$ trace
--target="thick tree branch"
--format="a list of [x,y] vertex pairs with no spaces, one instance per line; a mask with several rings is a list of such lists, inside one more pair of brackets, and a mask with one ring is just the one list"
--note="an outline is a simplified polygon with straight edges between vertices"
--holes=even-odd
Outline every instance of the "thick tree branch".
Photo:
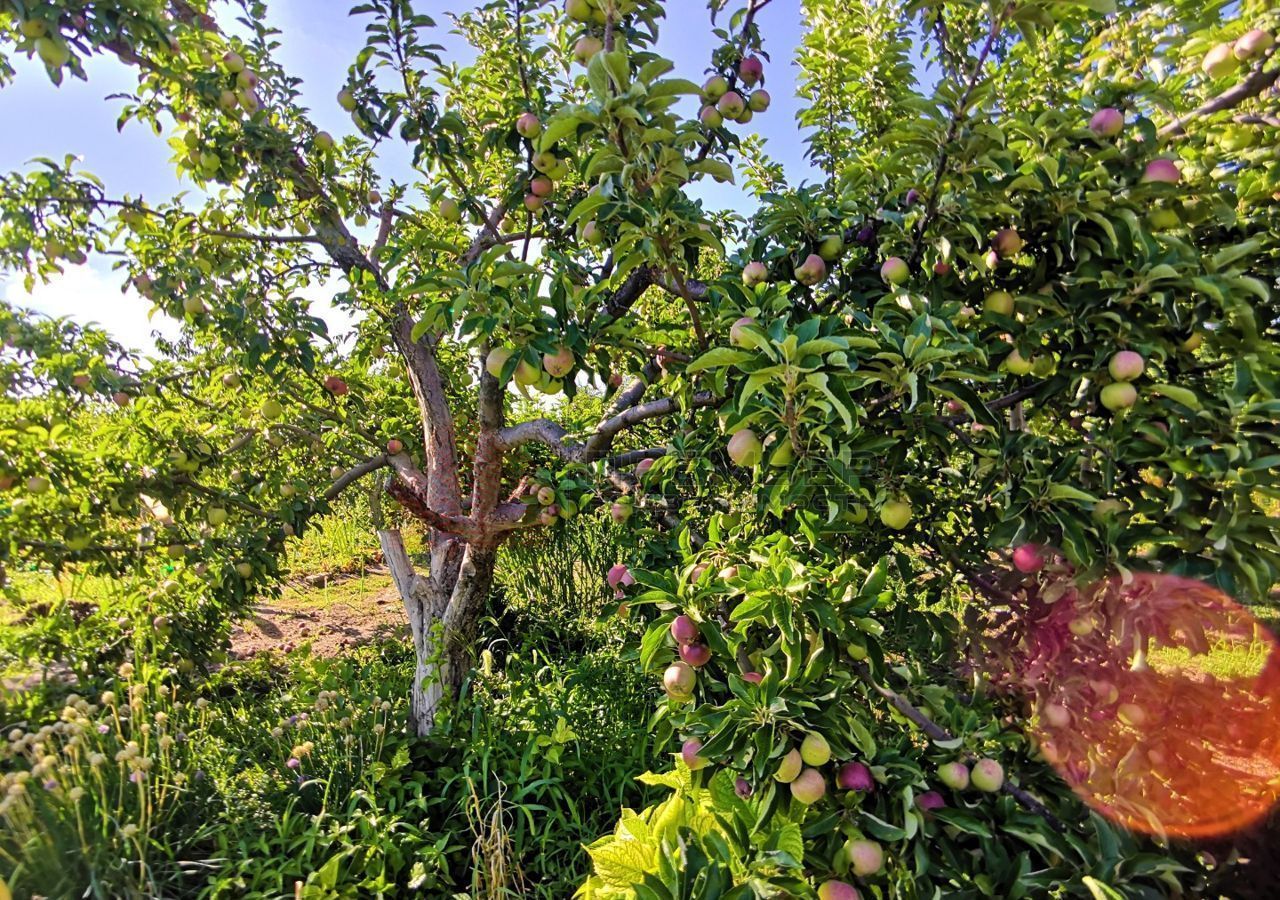
[[365,476],[390,464],[387,454],[378,454],[359,463],[344,472],[323,495],[325,500],[330,501],[335,499],[352,484]]
[[1158,134],[1162,138],[1173,138],[1185,134],[1186,126],[1194,119],[1236,107],[1246,100],[1259,95],[1280,79],[1280,67],[1267,71],[1266,64],[1277,54],[1277,47],[1273,46],[1264,53],[1261,59],[1245,79],[1197,108],[1160,128]]

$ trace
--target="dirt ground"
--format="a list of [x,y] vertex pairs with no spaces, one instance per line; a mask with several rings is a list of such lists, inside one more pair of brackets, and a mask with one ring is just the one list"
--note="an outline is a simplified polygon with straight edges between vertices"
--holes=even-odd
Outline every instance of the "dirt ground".
[[334,656],[348,649],[381,637],[399,636],[407,633],[407,622],[403,606],[387,574],[370,573],[362,575],[334,578],[321,586],[303,585],[287,588],[280,599],[256,605],[251,614],[234,629],[231,636],[231,657],[244,659],[266,652],[289,652],[308,643],[314,655]]

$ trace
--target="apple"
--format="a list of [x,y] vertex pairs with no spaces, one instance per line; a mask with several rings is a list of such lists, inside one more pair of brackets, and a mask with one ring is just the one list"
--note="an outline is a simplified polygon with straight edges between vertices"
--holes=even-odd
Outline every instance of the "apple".
[[864,839],[851,841],[846,846],[846,851],[852,866],[853,872],[860,877],[865,877],[873,875],[881,871],[884,864],[884,855],[881,845],[876,842]]
[[583,65],[587,65],[592,58],[603,50],[603,43],[599,38],[589,35],[581,38],[575,43],[572,53],[574,60]]
[[332,135],[326,131],[318,131],[313,138],[313,144],[316,149],[322,153],[326,153],[332,150],[335,145],[335,141]]
[[593,10],[589,0],[566,0],[565,5],[565,12],[568,18],[574,21],[585,23],[592,21]]
[[827,269],[826,262],[818,254],[809,254],[801,265],[795,271],[795,277],[798,282],[807,286],[815,286],[824,280],[827,276]]
[[839,769],[836,776],[836,785],[841,789],[862,792],[871,792],[874,788],[874,779],[868,766],[859,762],[850,762],[842,765]]
[[611,505],[610,516],[614,522],[620,524],[625,523],[631,516],[634,510],[633,505],[616,502]]
[[970,784],[970,770],[963,762],[955,761],[941,765],[938,770],[938,779],[946,786],[954,790],[965,790]]
[[1117,715],[1121,722],[1135,728],[1140,728],[1147,722],[1147,715],[1145,709],[1141,706],[1135,703],[1122,703],[1117,708]]
[[71,382],[72,386],[81,391],[88,391],[92,386],[92,379],[86,374],[77,374],[72,377]]
[[765,283],[768,279],[768,268],[763,262],[757,261],[748,262],[744,267],[742,275],[742,280],[745,285],[749,287],[753,287]]
[[1016,570],[1024,574],[1029,574],[1039,571],[1045,565],[1045,559],[1040,547],[1031,543],[1027,543],[1016,548],[1012,555],[1012,561]]
[[771,103],[771,97],[767,90],[761,89],[751,94],[747,102],[748,110],[753,112],[760,113],[767,111]]
[[998,231],[993,239],[992,248],[1000,258],[1009,258],[1020,252],[1024,245],[1024,241],[1016,230],[1012,228],[1006,228]]
[[349,388],[345,381],[340,377],[331,374],[325,377],[323,381],[323,385],[325,389],[335,396],[341,396],[345,395],[349,392]]
[[1110,138],[1119,135],[1124,127],[1124,116],[1122,112],[1112,107],[1107,107],[1097,111],[1090,119],[1089,128],[1097,136],[1103,138]]
[[711,649],[705,644],[691,643],[681,645],[678,652],[681,660],[696,668],[703,666],[711,659]]
[[824,765],[831,760],[831,750],[828,742],[822,735],[816,732],[810,732],[804,739],[800,748],[801,758],[808,766],[819,767]]
[[537,195],[530,193],[525,196],[524,203],[525,208],[531,212],[539,212],[545,205],[545,200]]
[[283,498],[291,498],[296,495],[297,491],[296,487],[292,484],[288,483],[283,483],[280,488],[280,493]]
[[228,372],[222,376],[221,381],[225,387],[234,389],[240,387],[241,383],[241,378],[239,374],[234,372]]
[[355,96],[350,90],[343,88],[337,95],[337,102],[341,109],[347,112],[351,112],[355,110],[357,103]]
[[817,249],[818,254],[825,262],[836,262],[841,256],[844,249],[844,244],[843,237],[839,234],[830,234],[821,238]]
[[913,516],[913,510],[909,503],[902,500],[892,500],[885,503],[880,509],[880,519],[883,525],[894,530],[902,530],[909,524]]
[[1102,405],[1107,409],[1113,412],[1131,407],[1136,403],[1138,395],[1136,389],[1128,382],[1116,382],[1101,388],[1100,397]]
[[531,112],[525,112],[518,117],[515,124],[515,127],[520,136],[529,139],[537,137],[542,132],[542,124],[537,115]]
[[544,174],[548,174],[560,167],[560,160],[555,154],[549,151],[543,151],[534,154],[531,160],[534,169]]
[[742,317],[733,323],[730,329],[729,338],[732,345],[738,347],[746,347],[751,345],[748,336],[747,328],[752,325],[756,325],[756,320],[751,317]]
[[914,188],[910,188],[906,194],[904,200],[904,205],[908,207],[914,206],[919,201],[920,195],[918,190]]
[[983,310],[997,315],[1006,316],[1012,315],[1014,310],[1014,297],[1008,291],[997,290],[989,293],[983,303]]
[[45,36],[48,30],[46,22],[41,19],[27,19],[20,22],[19,29],[24,38],[35,39]]
[[283,408],[279,401],[272,399],[268,399],[260,406],[260,413],[264,419],[271,420],[279,419],[283,414]]
[[574,365],[574,354],[569,348],[561,346],[553,353],[543,354],[543,365],[548,374],[555,378],[562,378],[570,372]]
[[718,128],[722,126],[724,121],[724,117],[716,107],[711,105],[706,105],[700,110],[699,117],[699,121],[708,128]]
[[226,522],[228,518],[228,512],[225,508],[219,507],[209,507],[206,511],[206,520],[210,525],[215,527],[220,526]]
[[763,62],[756,56],[752,55],[741,60],[738,67],[738,76],[742,83],[748,87],[752,87],[763,78]]
[[987,252],[983,259],[983,266],[989,271],[993,271],[999,266],[1000,256],[993,248]]
[[690,771],[696,771],[701,769],[708,765],[708,761],[698,755],[703,745],[701,741],[695,738],[691,738],[683,743],[680,754],[682,760]]
[[642,479],[652,467],[655,461],[652,459],[643,459],[634,467],[634,474],[637,479]]
[[549,506],[556,502],[556,495],[554,489],[548,486],[543,486],[538,489],[536,496],[538,503],[543,506]]
[[501,379],[503,370],[514,351],[505,347],[493,347],[486,357],[485,364],[485,369],[493,378]]
[[916,796],[914,802],[916,807],[927,816],[934,810],[943,808],[947,805],[945,800],[941,794],[935,791],[927,791]]
[[252,564],[246,562],[236,563],[235,568],[236,571],[242,578],[247,579],[252,576],[254,570]]
[[1155,209],[1147,215],[1147,224],[1155,231],[1166,231],[1176,228],[1181,224],[1181,220],[1177,212],[1171,209]]
[[541,198],[549,197],[554,192],[554,184],[552,180],[544,175],[539,175],[530,180],[530,193]]
[[36,495],[40,495],[50,491],[51,483],[48,478],[41,476],[33,476],[28,478],[25,485],[27,492]]
[[1201,60],[1201,70],[1208,78],[1215,79],[1224,77],[1231,74],[1238,68],[1240,60],[1235,55],[1233,45],[1229,43],[1220,43],[1209,50]]
[[704,84],[702,88],[703,95],[713,102],[717,101],[721,98],[728,92],[729,86],[727,80],[721,76],[711,76]]
[[763,675],[760,673],[755,671],[743,672],[741,676],[744,681],[753,684],[760,684],[763,680]]
[[797,778],[803,767],[803,762],[799,749],[793,748],[783,757],[774,776],[775,780],[784,783],[791,783]]
[[835,880],[828,880],[819,886],[817,893],[818,900],[861,900],[860,894],[856,888],[846,882]]
[[682,614],[674,619],[670,626],[670,633],[679,646],[684,646],[694,643],[700,637],[700,632],[695,622],[688,616]]
[[610,587],[617,589],[623,586],[633,585],[636,581],[629,571],[628,567],[624,564],[619,563],[611,567],[607,574],[607,581]]
[[1238,59],[1243,61],[1256,57],[1272,47],[1275,43],[1273,35],[1263,29],[1252,29],[1234,42],[1233,55]]
[[182,305],[185,313],[192,316],[204,314],[208,311],[206,306],[200,297],[192,296],[183,298]]
[[1051,727],[1057,729],[1063,729],[1068,728],[1072,721],[1070,712],[1060,704],[1054,703],[1050,703],[1045,705],[1042,711],[1042,719]]
[[696,674],[694,669],[683,661],[676,661],[666,668],[663,677],[663,686],[670,699],[679,702],[684,702],[691,699],[696,682]]
[[386,450],[388,454],[395,455],[401,453],[404,448],[403,442],[395,437],[386,442]]
[[1117,381],[1129,382],[1142,375],[1145,368],[1145,360],[1141,355],[1133,351],[1126,350],[1116,353],[1110,360],[1108,370],[1112,377]]
[[582,227],[580,234],[580,238],[588,245],[597,245],[603,243],[606,237],[604,231],[595,220],[588,220]]
[[1149,162],[1145,168],[1141,179],[1142,183],[1159,183],[1176,184],[1181,180],[1181,173],[1176,164],[1171,159],[1159,158]]
[[826,789],[825,780],[821,772],[813,768],[805,768],[790,784],[792,796],[801,804],[810,805],[818,801],[825,795]]
[[1203,342],[1203,333],[1199,332],[1193,332],[1181,345],[1181,349],[1189,353],[1193,353],[1200,348]]
[[742,429],[734,434],[729,440],[727,448],[729,457],[736,465],[744,467],[754,467],[760,463],[762,455],[762,445],[760,439],[752,429]]
[[1024,358],[1016,348],[1008,354],[1004,361],[1004,364],[1007,371],[1014,375],[1020,376],[1028,374],[1034,369],[1034,361]]
[[989,758],[982,758],[974,766],[970,776],[972,785],[977,789],[984,792],[996,792],[1000,790],[1004,782],[1004,771],[999,762]]
[[461,210],[459,204],[451,198],[442,198],[437,205],[437,211],[441,218],[450,223],[458,223],[461,219]]
[[737,91],[728,91],[717,100],[716,108],[725,118],[738,119],[746,109],[746,104],[742,96]]
[[886,259],[880,268],[880,275],[885,284],[899,285],[907,281],[910,276],[910,271],[906,262],[901,258],[894,256]]
[[58,69],[70,62],[71,51],[61,39],[43,36],[35,40],[36,53],[47,67]]

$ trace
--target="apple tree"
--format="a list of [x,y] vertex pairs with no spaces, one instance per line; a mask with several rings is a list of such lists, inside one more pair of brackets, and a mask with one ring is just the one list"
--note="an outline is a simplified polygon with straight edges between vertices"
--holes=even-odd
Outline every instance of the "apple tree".
[[[773,0],[711,1],[707,70],[679,73],[654,48],[669,5],[652,0],[494,0],[450,17],[475,59],[451,65],[433,39],[437,23],[402,0],[373,0],[355,7],[369,37],[335,102],[352,115],[352,133],[334,137],[311,124],[259,2],[4,3],[6,52],[36,55],[54,79],[83,76],[86,58],[108,54],[139,73],[122,115],[169,136],[177,170],[202,189],[197,200],[109,197],[91,175],[52,160],[4,181],[4,263],[37,279],[91,252],[117,252],[134,289],[183,323],[183,337],[153,369],[96,368],[95,394],[142,393],[122,415],[170,423],[163,465],[121,466],[118,482],[52,481],[42,500],[25,496],[57,439],[18,428],[8,492],[43,517],[6,519],[9,560],[122,565],[118,551],[170,549],[229,609],[272,572],[283,534],[346,490],[367,485],[430,529],[430,560],[419,570],[393,527],[378,533],[412,625],[417,661],[413,727],[425,733],[470,666],[473,633],[502,540],[599,507],[637,527],[636,554],[607,574],[627,610],[653,618],[639,654],[667,691],[655,721],[659,739],[681,744],[681,766],[656,777],[676,794],[596,845],[587,896],[858,896],[855,880],[876,895],[997,894],[1067,883],[1070,891],[1155,890],[1178,880],[1175,863],[1137,854],[1102,817],[1088,818],[1003,718],[1121,704],[1094,681],[1030,662],[1003,696],[955,680],[955,621],[936,606],[962,603],[974,632],[989,613],[1010,633],[1047,606],[1140,654],[1171,631],[1107,593],[1140,571],[1201,580],[1242,601],[1264,596],[1277,578],[1276,282],[1280,207],[1274,12],[1263,2],[1116,7],[1105,0],[851,4],[807,0],[799,64],[809,156],[823,177],[791,186],[746,125],[768,117],[770,60],[760,19]],[[600,392],[606,410],[594,426],[569,430],[549,416],[509,421],[515,397]],[[335,347],[301,292],[329,282],[357,324],[353,348]],[[737,165],[758,204],[750,220],[710,210],[694,194],[701,181],[733,182]],[[145,496],[166,504],[165,540],[136,541],[137,518],[115,514]],[[96,536],[82,547],[56,538],[53,524],[74,517]],[[413,162],[405,180],[384,175],[389,147],[404,144]],[[52,351],[27,341],[8,351],[34,372]],[[235,527],[208,519],[214,501]],[[16,394],[69,390],[55,381]],[[1023,853],[993,835],[1022,835]]]

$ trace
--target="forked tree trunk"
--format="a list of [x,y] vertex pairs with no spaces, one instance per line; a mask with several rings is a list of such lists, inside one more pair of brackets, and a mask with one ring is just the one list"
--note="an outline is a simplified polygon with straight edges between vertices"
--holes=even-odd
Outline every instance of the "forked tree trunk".
[[449,558],[442,567],[437,551],[433,553],[432,575],[427,577],[417,574],[406,551],[400,532],[396,530],[380,530],[378,534],[384,557],[405,607],[410,626],[415,655],[415,667],[411,701],[411,722],[416,733],[422,737],[433,730],[444,703],[455,698],[475,658],[476,626],[492,584],[497,548],[466,546],[459,556],[456,545],[444,551]]

